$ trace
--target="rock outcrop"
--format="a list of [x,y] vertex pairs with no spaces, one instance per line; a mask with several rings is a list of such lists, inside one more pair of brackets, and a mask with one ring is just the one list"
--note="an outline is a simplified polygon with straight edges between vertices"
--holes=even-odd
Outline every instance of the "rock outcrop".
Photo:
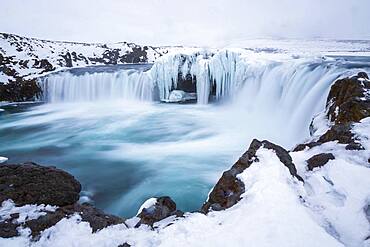
[[370,81],[368,76],[364,71],[355,76],[338,80],[332,85],[327,101],[326,106],[327,111],[326,114],[327,119],[333,124],[328,131],[319,137],[317,141],[298,145],[293,151],[301,151],[307,147],[310,148],[332,141],[337,141],[341,144],[346,144],[346,150],[360,150],[364,148],[361,145],[355,138],[352,132],[351,133],[352,124],[358,122],[362,119],[370,116]]
[[333,154],[331,153],[323,153],[315,155],[314,156],[307,160],[307,166],[308,170],[312,170],[315,168],[324,166],[329,160],[334,160],[335,158]]
[[6,200],[10,199],[18,206],[29,204],[38,204],[53,205],[60,206],[53,212],[46,212],[46,214],[36,219],[28,220],[24,222],[18,223],[19,214],[10,215],[10,219],[0,220],[0,237],[8,238],[13,237],[18,235],[17,227],[28,227],[31,231],[33,237],[39,236],[40,232],[54,225],[64,218],[77,214],[81,216],[81,220],[88,222],[94,231],[104,228],[110,225],[124,223],[124,219],[119,217],[107,214],[91,205],[78,203],[81,186],[79,182],[70,174],[54,167],[46,167],[38,165],[34,163],[27,163],[10,165],[12,164],[0,165],[0,203]]
[[141,212],[137,215],[140,219],[140,220],[136,226],[137,227],[141,225],[141,224],[145,224],[151,226],[155,223],[160,221],[168,217],[173,216],[179,217],[183,216],[183,212],[179,210],[177,210],[176,205],[176,203],[169,197],[166,196],[164,197],[157,198],[155,204],[150,206],[149,208],[143,208]]
[[46,204],[60,206],[64,206],[73,204],[78,201],[81,188],[80,183],[70,174],[54,167],[46,167],[38,165],[34,163],[24,163],[26,164],[4,165],[0,165],[0,203],[8,199],[12,199],[17,206],[20,206],[28,204]]
[[207,213],[211,210],[217,211],[226,209],[231,207],[237,203],[241,199],[241,195],[245,192],[245,187],[243,182],[236,177],[246,169],[250,167],[254,162],[258,161],[258,157],[256,155],[257,150],[262,147],[273,150],[279,159],[289,170],[290,174],[302,182],[303,180],[298,174],[295,166],[292,161],[292,159],[288,152],[283,148],[268,141],[261,141],[254,139],[249,148],[229,170],[225,171],[209,195],[208,199],[201,208],[201,212]]
[[19,102],[29,101],[33,101],[41,97],[42,91],[36,80],[37,79],[29,79],[29,80],[21,78],[22,77],[18,77],[14,80],[10,80],[7,84],[1,84],[0,82],[0,101]]

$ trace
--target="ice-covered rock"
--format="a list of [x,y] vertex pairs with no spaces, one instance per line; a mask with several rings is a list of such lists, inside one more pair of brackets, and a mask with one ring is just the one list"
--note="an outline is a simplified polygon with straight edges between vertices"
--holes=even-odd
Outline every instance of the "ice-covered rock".
[[136,225],[137,227],[141,225],[142,224],[153,226],[153,224],[171,216],[175,216],[178,217],[183,215],[183,212],[179,211],[176,207],[176,203],[169,197],[165,196],[166,197],[152,198],[148,200],[141,206],[139,211],[140,211],[137,216],[140,220]]
[[181,90],[172,90],[170,93],[168,100],[162,100],[163,102],[170,103],[195,103],[197,98],[195,93],[187,93]]

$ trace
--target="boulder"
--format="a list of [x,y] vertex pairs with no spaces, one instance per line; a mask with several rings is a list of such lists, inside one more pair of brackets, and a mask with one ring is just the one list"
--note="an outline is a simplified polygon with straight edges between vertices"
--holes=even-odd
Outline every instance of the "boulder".
[[183,212],[182,212],[176,208],[176,204],[170,197],[166,196],[165,197],[161,197],[157,198],[154,204],[146,208],[143,208],[141,212],[136,216],[140,218],[140,220],[136,226],[137,227],[141,225],[141,224],[145,224],[151,226],[155,223],[160,221],[170,216],[175,216],[179,217],[183,216]]
[[327,100],[327,108],[328,110],[327,115],[329,119],[336,124],[345,124],[354,122],[358,122],[362,119],[370,116],[370,99],[367,98],[367,92],[370,88],[370,80],[365,72],[361,72],[356,76],[355,76],[338,80],[333,84],[330,90]]
[[170,93],[169,98],[166,100],[162,100],[162,102],[169,103],[196,103],[197,99],[196,94],[194,93],[188,93],[181,90],[172,90]]
[[45,167],[32,163],[27,163],[23,164],[12,164],[0,165],[0,203],[8,199],[12,199],[17,206],[28,204],[46,204],[60,206],[64,206],[73,204],[78,201],[81,188],[80,183],[70,174],[54,167]]
[[313,169],[317,167],[321,167],[325,165],[329,160],[334,160],[335,158],[333,154],[331,153],[322,153],[313,156],[309,159],[307,160],[307,164],[308,170],[312,171]]
[[209,195],[208,199],[201,208],[201,212],[207,213],[211,210],[218,211],[226,209],[231,207],[237,203],[241,199],[241,195],[245,192],[245,187],[243,182],[237,178],[237,175],[242,173],[246,169],[250,167],[252,163],[258,161],[258,157],[256,155],[257,150],[262,147],[273,150],[279,159],[288,169],[291,175],[297,178],[298,180],[303,181],[303,180],[298,174],[295,166],[292,161],[292,159],[288,152],[283,148],[268,141],[261,141],[254,139],[249,148],[229,170],[225,171]]
[[81,215],[81,220],[89,223],[94,232],[110,225],[125,223],[123,218],[107,214],[91,205],[86,203],[82,204],[77,203],[81,189],[80,183],[70,174],[54,167],[45,167],[32,163],[26,163],[24,164],[14,164],[0,165],[0,203],[8,199],[12,199],[17,206],[22,206],[28,204],[45,204],[60,206],[54,212],[46,210],[46,214],[36,219],[28,220],[22,223],[17,222],[19,214],[10,215],[10,219],[4,220],[0,219],[0,237],[7,238],[19,235],[17,228],[21,226],[29,228],[33,237],[39,236],[42,231],[54,225],[64,218],[77,214]]
[[95,232],[104,228],[111,225],[122,224],[125,220],[119,217],[107,214],[100,210],[87,203],[82,204],[75,203],[75,204],[62,207],[58,208],[55,212],[49,212],[45,215],[33,220],[27,221],[25,224],[25,226],[30,228],[32,232],[32,236],[37,236],[44,230],[54,225],[64,218],[77,214],[81,216],[82,221],[88,222],[92,228],[93,232]]

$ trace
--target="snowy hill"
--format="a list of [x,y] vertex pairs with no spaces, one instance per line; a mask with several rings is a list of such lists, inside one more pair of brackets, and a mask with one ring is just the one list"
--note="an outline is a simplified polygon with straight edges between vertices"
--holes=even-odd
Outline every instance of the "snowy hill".
[[160,48],[149,46],[142,46],[126,42],[111,44],[93,44],[70,42],[49,41],[23,37],[16,35],[0,33],[0,82],[5,83],[10,79],[17,77],[25,77],[32,78],[44,73],[57,70],[61,68],[78,67],[93,65],[109,65],[131,63],[151,63],[168,51],[164,48]]

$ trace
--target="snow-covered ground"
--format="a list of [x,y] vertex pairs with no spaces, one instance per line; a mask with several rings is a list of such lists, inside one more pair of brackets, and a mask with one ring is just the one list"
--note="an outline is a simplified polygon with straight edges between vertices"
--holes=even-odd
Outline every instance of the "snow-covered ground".
[[[239,48],[238,50],[251,51],[257,53],[303,55],[370,55],[370,41],[362,40],[299,40],[277,39],[247,39],[235,40],[223,48],[184,47],[178,46],[172,46],[154,47],[149,44],[138,45],[124,42],[106,44],[96,43],[84,43],[52,41],[23,37],[15,35],[0,33],[0,55],[11,60],[10,62],[5,59],[4,63],[9,69],[14,69],[17,75],[28,78],[33,78],[52,71],[56,71],[71,67],[81,67],[93,65],[135,63],[152,63],[164,55],[167,54],[216,53],[223,49],[232,50]],[[13,79],[15,76],[6,74],[0,70],[0,82],[6,83],[9,79]],[[46,60],[52,70],[45,71]],[[40,64],[42,60],[45,60],[43,65]]]

